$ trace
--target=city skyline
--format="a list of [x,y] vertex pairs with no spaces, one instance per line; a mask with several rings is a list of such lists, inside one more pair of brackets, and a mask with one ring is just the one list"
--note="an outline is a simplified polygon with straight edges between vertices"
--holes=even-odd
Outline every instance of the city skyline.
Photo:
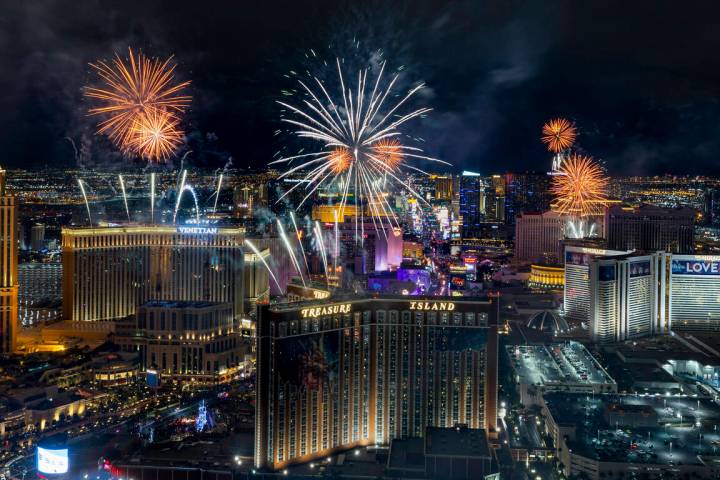
[[[222,167],[232,156],[237,167],[266,165],[281,146],[273,132],[277,129],[278,108],[273,102],[294,85],[284,75],[305,68],[310,50],[327,60],[357,56],[361,63],[377,51],[406,71],[410,80],[426,81],[434,114],[414,127],[412,133],[425,139],[430,154],[464,168],[487,171],[534,170],[546,160],[538,141],[539,125],[552,117],[565,116],[577,123],[582,150],[606,162],[609,172],[614,175],[719,173],[712,156],[716,89],[701,73],[717,66],[708,56],[715,37],[706,33],[698,10],[687,17],[667,15],[644,2],[621,6],[622,16],[605,16],[616,8],[597,13],[592,6],[558,5],[546,10],[537,3],[478,6],[471,2],[440,6],[430,3],[398,4],[392,10],[348,4],[336,9],[320,2],[313,7],[276,3],[282,15],[273,15],[262,7],[240,10],[226,3],[223,24],[200,36],[200,19],[209,13],[188,4],[165,16],[159,6],[144,5],[143,16],[135,16],[132,4],[100,10],[88,1],[69,22],[57,14],[58,2],[41,5],[23,3],[8,6],[8,28],[2,34],[4,43],[15,46],[1,66],[18,74],[4,79],[4,113],[0,123],[13,141],[0,145],[8,154],[7,167],[26,165],[71,165],[77,162],[69,138],[93,152],[82,163],[95,167],[117,162],[117,155],[90,130],[94,120],[83,115],[82,87],[93,77],[87,64],[133,47],[160,57],[174,54],[183,80],[192,80],[193,101],[188,124],[189,142],[196,166]],[[271,15],[286,38],[282,41],[251,19]],[[312,31],[293,20],[298,15],[309,15]],[[434,41],[415,42],[423,33],[430,34]],[[444,51],[463,52],[448,56],[437,54]],[[110,27],[100,31],[96,23]]]
[[0,151],[0,462],[0,480],[268,480],[272,479],[543,480],[672,480],[720,478],[720,165],[716,161],[720,71],[711,10],[647,3],[448,2],[420,1],[213,3],[102,2],[50,0],[9,4],[0,20],[0,60]]

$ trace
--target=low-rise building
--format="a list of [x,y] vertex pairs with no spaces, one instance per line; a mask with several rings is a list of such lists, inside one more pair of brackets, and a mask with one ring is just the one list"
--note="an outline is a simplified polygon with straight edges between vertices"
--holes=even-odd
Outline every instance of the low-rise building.
[[138,355],[134,353],[130,353],[116,352],[97,356],[92,359],[90,366],[92,374],[92,379],[95,383],[104,387],[114,387],[130,383],[138,377],[139,371],[139,360]]
[[604,419],[608,425],[619,427],[630,427],[634,428],[641,427],[656,427],[658,424],[658,416],[654,408],[647,405],[625,404],[621,403],[611,402],[605,404],[603,413]]
[[530,268],[530,276],[528,280],[528,287],[535,290],[563,291],[564,283],[564,266],[549,266],[532,264]]
[[585,394],[572,394],[556,392],[545,395],[542,410],[547,434],[553,439],[560,468],[566,477],[596,479],[608,478],[659,478],[661,472],[669,478],[719,478],[720,466],[714,451],[720,440],[720,433],[713,428],[720,419],[720,409],[712,400],[683,397],[598,395],[591,397]]
[[505,347],[514,371],[521,402],[526,406],[543,405],[542,396],[548,392],[592,393],[593,394],[617,392],[617,384],[613,379],[582,344],[574,341],[546,345],[512,345]]
[[117,326],[115,340],[125,352],[139,351],[141,371],[156,371],[164,381],[185,381],[203,383],[217,383],[229,380],[244,367],[245,355],[250,351],[247,339],[243,337],[241,326],[234,321],[232,304],[226,303],[195,301],[151,301],[139,307],[136,313]]
[[425,473],[430,478],[441,478],[457,480],[467,480],[480,478],[493,473],[493,457],[489,447],[486,432],[482,429],[471,429],[463,425],[459,425],[451,428],[427,427],[424,439]]
[[389,476],[410,479],[439,478],[457,480],[466,480],[482,478],[497,471],[497,463],[490,448],[485,430],[469,428],[465,425],[459,424],[452,427],[427,427],[423,438],[413,437],[392,439],[386,466]]

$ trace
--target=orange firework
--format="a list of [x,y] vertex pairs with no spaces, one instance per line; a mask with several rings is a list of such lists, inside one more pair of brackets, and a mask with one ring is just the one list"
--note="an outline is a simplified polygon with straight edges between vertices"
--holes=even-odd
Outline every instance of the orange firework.
[[330,153],[329,158],[329,163],[330,163],[332,172],[337,175],[347,171],[350,166],[352,158],[350,153],[348,149],[343,147],[339,147],[341,148],[336,148]]
[[390,169],[393,170],[397,168],[403,161],[403,156],[402,147],[399,141],[394,138],[385,138],[376,142],[373,146],[373,150],[376,157]]
[[129,138],[125,145],[126,151],[135,153],[150,161],[162,161],[168,158],[183,141],[183,132],[178,128],[179,120],[173,115],[165,111],[157,109],[149,109],[134,118],[129,134]]
[[175,65],[171,63],[172,57],[163,61],[157,58],[150,58],[141,53],[135,55],[129,47],[128,58],[124,61],[117,53],[111,62],[99,61],[90,65],[99,77],[100,85],[84,88],[84,95],[102,104],[89,109],[88,113],[103,118],[98,125],[98,133],[107,135],[118,147],[127,152],[132,151],[131,144],[137,143],[131,137],[136,131],[137,121],[144,122],[140,117],[147,114],[149,119],[161,112],[162,116],[168,115],[179,121],[179,116],[190,105],[191,97],[182,93],[191,82],[176,82],[174,76]]
[[547,146],[549,151],[558,153],[571,147],[574,143],[577,136],[576,129],[572,123],[566,119],[561,118],[551,120],[543,126],[541,139]]
[[608,202],[607,193],[608,180],[600,166],[589,157],[573,154],[563,162],[562,166],[553,179],[551,190],[555,197],[552,208],[560,214],[581,218],[601,214]]

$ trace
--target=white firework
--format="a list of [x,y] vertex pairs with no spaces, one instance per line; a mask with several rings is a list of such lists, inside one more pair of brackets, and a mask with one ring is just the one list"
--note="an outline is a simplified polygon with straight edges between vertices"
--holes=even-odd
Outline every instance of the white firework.
[[281,178],[300,173],[304,179],[285,192],[279,201],[298,188],[304,188],[304,196],[298,208],[321,187],[336,191],[340,197],[340,212],[344,212],[349,197],[353,198],[357,220],[367,211],[376,229],[388,227],[398,230],[399,224],[387,197],[391,187],[402,188],[421,201],[421,197],[406,180],[409,170],[427,175],[425,171],[408,163],[412,158],[449,165],[449,163],[424,155],[422,149],[402,144],[400,128],[407,122],[427,114],[432,109],[424,107],[405,112],[405,105],[425,84],[420,84],[412,88],[398,101],[391,101],[398,74],[385,83],[383,75],[386,66],[383,62],[375,79],[368,80],[369,69],[359,70],[354,88],[346,83],[339,60],[336,60],[340,95],[335,100],[321,80],[314,76],[311,85],[299,80],[305,98],[297,105],[279,101],[288,114],[281,120],[292,126],[295,136],[317,142],[317,151],[284,157],[270,164],[288,164],[288,169],[281,174]]

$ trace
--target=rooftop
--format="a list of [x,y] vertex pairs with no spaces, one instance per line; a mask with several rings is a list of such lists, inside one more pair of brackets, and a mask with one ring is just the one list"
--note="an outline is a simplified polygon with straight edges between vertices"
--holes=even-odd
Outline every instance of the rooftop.
[[[662,465],[702,465],[701,456],[714,456],[714,450],[720,442],[720,434],[715,427],[720,421],[720,407],[711,400],[685,396],[636,395],[599,395],[575,394],[557,392],[545,394],[547,408],[555,420],[561,425],[575,425],[576,432],[568,441],[568,448],[584,456],[602,461]],[[643,413],[654,412],[658,418],[655,426],[631,427],[621,425],[609,425],[603,414],[609,408],[622,409],[627,412]]]
[[400,470],[420,470],[424,472],[425,465],[424,448],[424,443],[423,438],[415,437],[400,439],[393,439],[391,443],[390,453],[388,459],[388,468]]
[[666,336],[660,336],[628,341],[614,348],[619,357],[627,363],[665,363],[669,360],[694,360],[704,364],[720,364],[720,355],[716,354],[717,340],[711,336],[704,336],[700,334],[691,334],[686,333]]
[[566,320],[555,312],[551,310],[546,310],[533,314],[527,324],[528,327],[554,334],[559,333],[563,333],[569,330],[570,328]]
[[142,307],[151,308],[185,309],[191,308],[196,309],[206,308],[223,305],[223,302],[197,301],[180,301],[158,300],[151,300],[140,306]]
[[481,429],[473,429],[461,426],[447,428],[437,427],[427,427],[424,440],[426,455],[443,456],[474,457],[491,458],[491,453],[489,448],[485,430]]
[[370,300],[381,301],[399,301],[412,302],[426,301],[434,303],[447,302],[451,302],[457,304],[476,303],[491,304],[494,299],[487,297],[459,297],[437,296],[415,296],[376,294],[367,294],[362,296],[349,292],[333,294],[330,298],[319,300],[310,300],[292,303],[278,303],[270,305],[271,310],[277,312],[284,312],[301,310],[303,308],[315,306],[327,306],[331,304],[360,302]]
[[544,345],[511,345],[505,347],[509,356],[520,383],[549,387],[564,385],[614,384],[614,381],[582,344],[574,341]]

